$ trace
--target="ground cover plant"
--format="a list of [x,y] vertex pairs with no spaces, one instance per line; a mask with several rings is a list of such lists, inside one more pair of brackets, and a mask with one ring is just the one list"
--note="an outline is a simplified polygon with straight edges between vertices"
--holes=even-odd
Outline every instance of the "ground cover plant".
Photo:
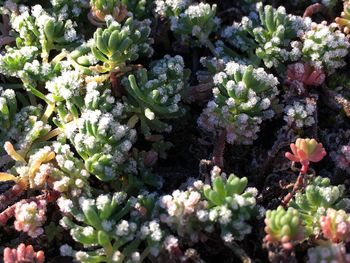
[[253,0],[225,1],[159,0],[2,0],[0,7],[0,261],[7,263],[52,262],[114,263],[167,262],[241,262],[245,263],[264,262],[350,263],[350,73],[349,63],[350,2],[346,0],[268,0],[261,2]]

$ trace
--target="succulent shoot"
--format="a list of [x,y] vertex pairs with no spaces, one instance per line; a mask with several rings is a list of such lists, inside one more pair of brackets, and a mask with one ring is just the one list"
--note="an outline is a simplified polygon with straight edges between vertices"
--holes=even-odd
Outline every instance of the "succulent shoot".
[[138,21],[131,17],[129,17],[121,24],[112,20],[107,20],[107,29],[98,28],[94,35],[94,41],[91,50],[96,59],[101,63],[92,68],[98,72],[103,73],[117,70],[117,67],[123,68],[127,62],[131,62],[136,60],[142,55],[150,56],[154,52],[150,45],[152,41],[149,37],[151,31],[150,26],[150,20]]
[[251,144],[257,137],[262,121],[272,118],[275,113],[272,107],[276,102],[278,91],[277,87],[278,83],[277,79],[271,74],[267,74],[263,68],[256,69],[252,66],[241,65],[235,62],[228,62],[224,71],[219,73],[214,76],[214,82],[215,86],[213,90],[214,99],[210,101],[198,120],[199,126],[210,132],[214,132],[218,130],[227,130],[226,142],[233,144]]
[[290,144],[290,147],[293,153],[287,152],[285,155],[288,159],[294,162],[299,162],[302,166],[301,171],[304,175],[308,171],[310,162],[318,162],[323,159],[326,154],[326,152],[324,148],[323,147],[322,143],[318,143],[315,139],[304,139],[298,138],[295,143]]
[[286,211],[281,205],[275,210],[269,210],[266,212],[265,225],[266,225],[265,230],[266,233],[265,242],[270,243],[280,243],[285,249],[289,250],[293,248],[293,243],[300,242],[305,238],[305,232],[301,216],[297,210],[293,208],[288,208]]

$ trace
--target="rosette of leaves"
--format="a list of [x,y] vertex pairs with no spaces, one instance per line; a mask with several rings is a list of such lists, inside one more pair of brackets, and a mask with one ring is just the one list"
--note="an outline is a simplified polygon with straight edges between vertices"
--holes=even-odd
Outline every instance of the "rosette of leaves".
[[172,127],[161,120],[181,117],[185,113],[185,109],[181,102],[181,96],[188,83],[190,72],[185,67],[182,57],[180,56],[171,57],[167,54],[162,60],[153,61],[150,65],[150,70],[142,69],[138,70],[135,75],[129,75],[128,79],[124,78],[123,83],[128,94],[124,99],[126,110],[134,115],[131,118],[134,123],[139,119],[141,126],[141,130],[144,135],[150,135],[152,130],[158,132],[169,131]]
[[350,204],[350,200],[344,197],[345,185],[331,186],[329,178],[323,178],[318,176],[312,180],[306,188],[304,192],[297,192],[294,198],[289,202],[289,206],[294,208],[298,210],[302,217],[308,234],[316,233],[319,232],[319,228],[320,216],[325,215],[328,208],[332,208],[336,210],[345,209]]
[[17,15],[14,11],[14,16],[12,19],[12,28],[19,34],[16,40],[17,46],[24,46],[31,45],[35,46],[41,50],[41,56],[44,62],[48,62],[50,51],[54,50],[59,51],[63,49],[68,49],[77,46],[78,37],[71,20],[62,20],[55,17],[46,12],[39,4],[32,7],[31,14],[29,11],[25,11],[21,14]]
[[344,34],[337,29],[335,23],[328,26],[323,23],[321,24],[313,25],[312,29],[306,32],[303,37],[302,55],[304,60],[308,61],[317,68],[323,68],[327,69],[330,74],[334,73],[335,69],[343,67],[347,64],[344,59],[347,55],[350,44],[348,40]]
[[161,16],[170,18],[174,16],[176,17],[180,15],[191,3],[193,1],[189,0],[181,0],[177,1],[165,0],[159,0],[155,1],[156,6],[154,12]]
[[43,189],[48,187],[63,194],[63,195],[73,197],[79,196],[83,193],[90,194],[90,187],[88,183],[89,174],[84,167],[84,162],[80,159],[76,158],[71,150],[69,145],[55,142],[50,146],[34,147],[27,152],[29,153],[24,153],[23,150],[16,151],[10,143],[6,141],[5,148],[7,152],[17,163],[8,171],[16,177],[12,178],[25,189],[27,188],[34,189]]
[[131,62],[137,59],[142,55],[150,56],[154,52],[150,45],[152,41],[149,37],[151,31],[150,26],[151,20],[136,21],[133,17],[130,17],[121,24],[115,21],[107,20],[107,29],[98,28],[94,35],[94,40],[91,49],[93,54],[98,61],[103,63],[102,65],[98,64],[93,69],[101,73],[115,71],[117,67],[122,68],[127,62]]
[[50,2],[52,6],[53,12],[59,17],[66,19],[70,17],[78,17],[83,13],[85,9],[89,8],[89,0],[78,0],[80,1],[74,0],[50,0]]
[[45,88],[50,92],[46,97],[54,103],[55,103],[57,112],[62,120],[69,117],[70,119],[74,118],[78,118],[80,115],[80,111],[84,106],[84,97],[83,86],[84,82],[80,71],[76,70],[73,71],[69,70],[63,70],[60,75],[52,78],[45,83]]
[[317,263],[322,262],[326,263],[341,262],[349,262],[350,260],[350,254],[348,254],[347,255],[345,246],[342,244],[337,244],[327,243],[322,245],[311,248],[308,249],[308,263]]
[[[139,258],[138,262],[142,262],[149,255],[151,250],[154,254],[159,248],[163,234],[156,221],[147,221],[147,208],[152,208],[152,206],[142,206],[143,201],[140,203],[135,200],[127,199],[127,195],[123,192],[118,192],[111,195],[100,195],[95,199],[79,198],[79,205],[67,199],[59,199],[58,201],[61,211],[67,215],[60,222],[63,227],[70,230],[70,233],[73,239],[86,247],[94,247],[94,250],[80,251],[72,251],[70,248],[70,254],[66,253],[68,250],[61,247],[61,254],[67,256],[73,256],[78,262],[129,262],[127,261],[135,262],[134,258]],[[128,218],[132,211],[136,211],[133,205],[135,202],[139,205],[138,208],[145,212],[142,217],[139,213]],[[74,223],[72,217],[76,219]]]
[[91,12],[94,18],[101,22],[104,22],[105,18],[106,15],[110,15],[114,18],[113,19],[119,22],[123,21],[127,15],[128,11],[126,8],[126,6],[122,4],[120,0],[90,0],[91,10]]
[[261,3],[257,5],[258,17],[258,20],[256,16],[244,17],[240,24],[235,23],[231,26],[225,28],[222,33],[222,37],[233,47],[247,53],[247,54],[253,62],[257,60],[251,55],[255,49],[255,53],[264,63],[267,68],[276,67],[280,72],[284,71],[284,67],[283,64],[288,61],[295,61],[299,59],[301,55],[300,48],[297,42],[292,42],[295,40],[306,30],[310,29],[311,19],[303,19],[302,17],[286,14],[285,8],[281,6],[276,9],[269,5],[263,6]]
[[272,74],[268,74],[261,68],[256,69],[252,66],[247,66],[239,64],[235,62],[229,62],[226,66],[225,70],[216,74],[213,79],[215,87],[213,89],[214,98],[210,101],[198,120],[199,126],[210,132],[214,132],[222,130],[226,130],[226,142],[233,144],[251,144],[257,137],[262,121],[273,117],[275,113],[273,106],[277,101],[278,88],[277,90],[278,81]]
[[39,52],[37,47],[33,46],[27,46],[19,48],[14,48],[7,46],[6,47],[6,51],[5,53],[0,55],[0,72],[6,76],[16,77],[20,77],[26,63],[31,62],[38,56]]
[[121,0],[122,4],[126,6],[128,11],[133,13],[134,17],[138,19],[139,20],[143,20],[149,18],[151,15],[151,10],[153,9],[154,1],[148,0]]
[[136,131],[130,128],[126,125],[121,124],[123,112],[123,105],[120,103],[115,103],[115,99],[111,95],[111,91],[103,86],[99,86],[94,81],[87,86],[87,92],[84,99],[84,104],[80,109],[79,117],[72,120],[72,115],[68,112],[63,110],[55,121],[58,126],[65,134],[74,146],[79,155],[84,159],[86,169],[92,174],[102,181],[109,181],[119,176],[123,169],[127,169],[128,154],[136,138]]
[[338,25],[343,31],[345,34],[349,34],[350,30],[350,6],[349,1],[345,0],[343,4],[343,12],[341,12],[341,16],[336,18],[335,21]]
[[208,203],[209,215],[210,219],[210,212],[218,217],[214,216],[215,220],[218,220],[221,230],[221,236],[225,241],[229,242],[233,240],[242,240],[246,234],[251,233],[251,227],[248,222],[254,217],[258,215],[258,211],[256,205],[255,195],[257,194],[257,190],[254,188],[247,189],[248,181],[246,177],[240,178],[231,173],[228,178],[224,179],[223,175],[212,178],[212,185],[204,185],[202,193]]
[[[51,129],[51,126],[47,124],[47,117],[43,111],[41,105],[34,106],[28,105],[28,102],[21,93],[17,92],[16,94],[14,90],[8,89],[4,90],[0,87],[0,138],[1,149],[6,141],[10,141],[14,143],[16,147],[21,151],[24,156],[29,150],[31,146],[37,139],[45,137]],[[20,98],[20,102],[24,105],[19,111],[18,109],[19,103],[17,102],[17,98]]]
[[200,240],[206,240],[207,236],[211,234],[216,227],[220,227],[220,233],[221,237],[224,241],[229,243],[235,240],[242,240],[252,229],[248,222],[252,218],[257,215],[258,210],[256,206],[256,202],[255,197],[257,193],[256,189],[250,188],[246,189],[247,183],[247,178],[239,178],[232,174],[226,180],[223,175],[218,175],[212,181],[212,185],[204,185],[202,181],[197,181],[185,191],[176,190],[170,195],[163,196],[160,200],[160,205],[165,211],[160,217],[162,221],[176,231],[178,235],[185,238],[189,238],[193,242],[197,242]]
[[304,232],[304,228],[302,218],[298,211],[291,207],[286,210],[280,205],[276,210],[269,210],[266,212],[265,225],[266,223],[265,231],[266,233],[265,242],[270,243],[281,243],[285,249],[290,249],[293,247],[293,243],[302,241],[305,237]]
[[193,4],[188,7],[185,11],[176,16],[171,16],[171,29],[182,41],[186,42],[190,41],[192,37],[195,39],[197,44],[206,46],[211,49],[211,51],[215,53],[214,47],[208,38],[210,34],[216,31],[219,25],[220,21],[216,16],[216,4],[211,5],[200,2],[199,4]]

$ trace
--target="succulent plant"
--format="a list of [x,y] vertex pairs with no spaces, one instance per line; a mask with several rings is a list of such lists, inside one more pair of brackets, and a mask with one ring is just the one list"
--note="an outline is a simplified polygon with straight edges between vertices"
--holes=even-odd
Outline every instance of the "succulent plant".
[[212,185],[204,185],[202,181],[197,181],[185,191],[176,190],[172,194],[161,197],[160,206],[167,211],[160,216],[161,220],[175,230],[177,234],[181,237],[187,238],[195,242],[206,240],[208,235],[214,231],[215,225],[218,225],[221,229],[220,234],[223,240],[229,243],[235,240],[242,240],[246,234],[251,233],[251,226],[246,222],[257,215],[257,211],[255,197],[257,193],[256,189],[249,188],[245,189],[247,185],[247,178],[239,178],[232,174],[225,180],[225,174],[216,174],[212,181]]
[[[135,130],[131,129],[126,125],[119,123],[119,116],[121,108],[117,105],[112,112],[104,112],[94,107],[83,110],[81,116],[75,121],[62,126],[67,137],[74,146],[79,155],[84,159],[86,170],[101,180],[108,181],[118,177],[123,170],[123,165],[127,161],[127,157],[132,145],[136,138],[136,134]],[[98,97],[93,98],[89,97],[91,103],[97,101]],[[99,96],[101,94],[97,92],[95,95]]]
[[304,192],[297,192],[294,198],[289,202],[289,206],[294,208],[298,210],[302,217],[308,234],[319,233],[320,229],[320,225],[319,224],[321,216],[326,215],[327,208],[339,209],[343,209],[347,208],[349,204],[349,200],[346,198],[344,198],[344,192],[345,188],[344,185],[332,186],[328,178],[323,178],[318,176],[313,179],[306,187]]
[[337,262],[348,262],[350,259],[350,254],[346,254],[346,250],[343,244],[336,244],[328,243],[330,244],[326,244],[315,247],[308,250],[308,263],[315,263],[322,262],[326,263]]
[[254,60],[251,56],[251,53],[255,51],[256,55],[264,62],[265,66],[269,68],[274,67],[282,71],[284,62],[291,61],[297,61],[301,55],[299,44],[295,41],[297,37],[302,35],[304,31],[308,29],[311,23],[309,19],[304,19],[300,17],[286,14],[285,8],[281,6],[277,9],[275,9],[269,5],[264,6],[261,4],[257,4],[257,8],[259,19],[257,19],[256,15],[252,15],[249,17],[243,17],[240,24],[235,23],[231,26],[225,28],[222,34],[223,38],[232,46],[245,52]]
[[266,224],[265,231],[266,233],[265,242],[270,243],[280,243],[284,248],[288,250],[292,249],[294,243],[301,242],[305,237],[305,230],[303,224],[302,218],[299,212],[295,209],[290,207],[286,211],[281,205],[275,210],[270,210],[266,211],[265,226]]
[[35,252],[33,246],[29,245],[27,246],[23,243],[22,243],[16,248],[12,249],[8,247],[7,246],[4,250],[4,263],[28,262],[39,263],[44,263],[45,259],[44,252],[40,250],[41,251]]
[[344,58],[347,56],[350,44],[344,34],[337,30],[336,29],[336,25],[332,24],[328,26],[325,24],[313,24],[312,29],[306,32],[303,36],[303,42],[302,51],[303,59],[309,62],[317,68],[325,68],[328,70],[329,74],[334,73],[335,69],[343,67],[345,64]]
[[325,74],[323,70],[322,69],[318,69],[312,66],[307,63],[302,63],[298,62],[288,66],[287,71],[287,83],[295,85],[304,87],[305,86],[319,86],[323,84],[325,80]]
[[60,20],[46,12],[40,5],[34,5],[30,14],[28,10],[26,10],[21,14],[13,13],[13,20],[12,24],[14,29],[19,34],[16,40],[17,46],[35,46],[39,48],[43,62],[48,62],[49,56],[51,50],[57,50],[59,51],[65,48],[71,48],[77,45],[78,36],[73,23],[71,20]]
[[200,3],[191,5],[184,11],[178,15],[171,17],[171,29],[183,42],[190,41],[191,37],[193,37],[198,45],[203,45],[209,47],[213,53],[213,47],[211,43],[208,38],[211,33],[216,31],[219,25],[220,21],[216,16],[216,4],[211,5],[200,2]]
[[[162,232],[157,221],[153,220],[149,221],[145,220],[142,222],[138,215],[128,219],[130,212],[135,209],[136,204],[141,204],[128,198],[124,192],[118,192],[111,195],[100,195],[96,199],[80,198],[78,205],[68,199],[62,198],[58,199],[58,204],[62,212],[68,215],[59,221],[64,228],[69,229],[73,239],[86,247],[92,246],[99,248],[92,251],[74,251],[69,246],[65,245],[61,247],[61,255],[66,256],[73,256],[80,262],[127,262],[129,259],[132,263],[134,257],[138,257],[140,263],[148,256],[150,252],[157,254],[158,247],[163,236]],[[141,254],[138,251],[141,247],[141,242],[146,246]],[[151,212],[146,210],[146,207],[139,207],[140,211]],[[77,221],[75,224],[70,218],[72,215]]]
[[162,16],[169,17],[169,18],[178,16],[190,5],[192,1],[190,0],[178,0],[174,1],[170,0],[156,0],[155,2],[156,6],[154,12]]
[[350,30],[350,8],[349,1],[345,0],[344,2],[343,0],[343,10],[340,17],[336,17],[335,21],[339,27],[343,30],[345,34],[349,34]]
[[318,143],[315,139],[304,139],[298,138],[295,143],[296,144],[292,143],[290,146],[292,151],[292,153],[286,152],[285,157],[294,162],[300,162],[302,166],[301,171],[301,173],[307,173],[309,166],[310,162],[318,162],[323,159],[323,158],[326,154],[326,152],[324,148],[323,147],[322,143]]
[[150,56],[153,52],[153,50],[150,45],[152,41],[149,37],[151,29],[150,28],[151,20],[138,21],[131,17],[129,17],[121,24],[112,20],[107,20],[107,29],[98,28],[94,34],[94,41],[91,50],[97,60],[103,63],[102,65],[98,64],[93,68],[97,71],[103,73],[111,71],[115,71],[117,67],[121,68],[124,67],[126,62],[131,62],[137,59],[142,55]]
[[126,18],[128,11],[125,5],[124,6],[120,0],[90,0],[91,10],[91,12],[94,18],[100,22],[104,22],[105,20],[106,15],[108,15],[112,16],[115,21],[120,22],[121,22]]
[[140,120],[141,124],[141,131],[146,135],[150,135],[152,129],[158,132],[170,131],[171,127],[160,120],[162,119],[168,119],[182,116],[185,112],[184,106],[181,103],[181,96],[184,90],[188,85],[189,71],[184,68],[184,63],[181,56],[170,57],[166,55],[163,59],[151,62],[150,71],[143,69],[138,70],[135,75],[129,75],[128,79],[124,78],[122,82],[126,88],[127,94],[125,98],[125,103],[126,111],[131,113],[134,117]]
[[39,200],[37,201],[25,202],[21,202],[16,205],[15,212],[15,220],[14,225],[16,230],[26,232],[30,237],[34,238],[44,233],[44,229],[42,227],[43,223],[45,223],[46,219],[46,204],[47,204],[46,200]]
[[272,74],[268,74],[261,68],[255,69],[252,65],[247,66],[239,64],[235,62],[228,62],[224,71],[219,73],[214,76],[214,80],[215,88],[213,89],[214,99],[210,101],[198,120],[199,126],[210,132],[214,132],[217,130],[226,130],[227,134],[226,139],[228,143],[234,144],[251,144],[257,137],[262,121],[273,117],[275,113],[272,107],[275,103],[277,99],[278,89],[277,90],[278,81]]
[[314,114],[316,107],[310,103],[299,101],[294,101],[292,105],[287,105],[284,110],[285,114],[283,119],[287,122],[288,126],[294,127],[298,129],[306,128],[311,126],[315,123]]
[[128,11],[133,13],[134,17],[138,19],[139,20],[143,20],[148,18],[151,16],[152,12],[151,12],[154,8],[154,1],[150,0],[121,0],[122,4],[126,6]]
[[32,62],[39,52],[38,53],[38,48],[34,46],[26,46],[18,49],[12,48],[8,48],[6,53],[1,55],[0,56],[0,72],[5,75],[15,77],[20,77],[20,74],[24,67],[27,62]]
[[62,19],[66,19],[70,17],[79,17],[83,12],[85,8],[86,10],[89,6],[89,0],[78,0],[80,1],[74,0],[50,0],[51,5],[53,10],[55,14]]
[[350,215],[349,215],[343,210],[335,210],[331,208],[328,208],[325,216],[321,216],[320,220],[321,230],[324,237],[328,239],[334,243],[337,243],[343,241],[348,242],[350,239],[350,234],[349,236],[350,228]]

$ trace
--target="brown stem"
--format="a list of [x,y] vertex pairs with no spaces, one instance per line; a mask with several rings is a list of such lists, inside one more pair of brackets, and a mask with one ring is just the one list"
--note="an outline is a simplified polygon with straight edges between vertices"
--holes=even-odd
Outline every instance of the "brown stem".
[[300,172],[298,177],[291,192],[286,195],[283,199],[282,204],[285,208],[286,207],[292,198],[293,198],[297,191],[301,189],[304,185],[304,174]]
[[215,165],[221,168],[223,168],[223,163],[224,163],[223,159],[224,149],[225,151],[226,137],[227,133],[226,130],[222,130],[219,135],[216,143],[214,146],[212,161],[213,161],[213,165]]

